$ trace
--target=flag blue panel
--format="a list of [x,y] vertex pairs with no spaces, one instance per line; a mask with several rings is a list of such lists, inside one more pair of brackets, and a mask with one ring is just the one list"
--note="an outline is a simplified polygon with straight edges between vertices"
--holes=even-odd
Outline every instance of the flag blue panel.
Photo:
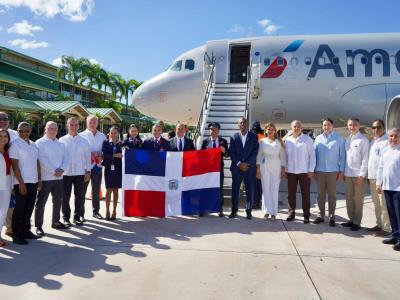
[[206,213],[215,212],[219,211],[220,201],[220,188],[207,188],[205,189],[198,189],[186,191],[182,191],[182,202],[181,200],[182,214],[185,215],[190,215],[202,213]]
[[140,175],[157,176],[165,176],[166,162],[166,156],[167,152],[161,151],[163,152],[132,149],[127,149],[124,156],[125,160],[125,173],[128,174]]

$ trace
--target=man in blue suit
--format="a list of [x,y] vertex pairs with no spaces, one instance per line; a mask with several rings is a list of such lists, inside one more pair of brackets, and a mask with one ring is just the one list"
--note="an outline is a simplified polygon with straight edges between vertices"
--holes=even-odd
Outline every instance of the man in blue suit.
[[176,126],[176,136],[172,138],[169,140],[171,147],[171,151],[179,152],[184,151],[188,151],[195,150],[195,148],[193,140],[185,136],[186,132],[186,125],[182,123],[178,123]]
[[160,124],[157,124],[153,125],[152,130],[153,137],[148,138],[144,140],[143,145],[141,149],[143,150],[162,151],[171,151],[171,147],[169,141],[162,137],[162,132],[163,130],[161,125]]
[[245,185],[247,199],[246,200],[246,219],[252,219],[252,213],[251,215],[254,193],[254,184],[256,172],[256,158],[259,145],[257,135],[249,131],[249,124],[247,118],[241,118],[239,121],[239,126],[240,132],[234,134],[230,140],[229,153],[232,162],[230,168],[232,175],[232,209],[229,218],[237,218],[239,192],[240,186],[243,180]]

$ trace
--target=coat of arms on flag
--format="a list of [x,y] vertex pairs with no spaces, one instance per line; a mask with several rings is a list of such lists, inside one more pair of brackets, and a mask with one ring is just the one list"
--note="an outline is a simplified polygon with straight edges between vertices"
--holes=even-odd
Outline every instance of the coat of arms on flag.
[[127,149],[124,154],[122,187],[124,216],[150,216],[159,217],[205,213],[218,211],[220,203],[220,181],[221,153],[220,149],[212,149],[182,152],[162,152],[131,149]]

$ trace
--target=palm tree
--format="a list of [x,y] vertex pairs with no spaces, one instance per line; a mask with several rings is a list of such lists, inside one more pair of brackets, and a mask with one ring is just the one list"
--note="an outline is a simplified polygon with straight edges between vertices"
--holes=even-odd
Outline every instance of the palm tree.
[[81,58],[76,60],[73,56],[69,56],[65,55],[63,56],[62,57],[62,64],[59,68],[58,71],[58,75],[60,78],[64,78],[70,82],[72,87],[71,90],[73,100],[75,97],[75,85],[77,85],[82,77],[82,67],[85,63],[85,60]]
[[15,113],[14,118],[17,126],[20,122],[27,121],[28,121],[29,117],[27,113],[21,110],[16,110]]
[[[101,70],[102,70],[99,64],[93,64],[86,58],[81,58],[82,64],[82,76],[80,80],[80,84],[86,83],[89,87],[90,89],[89,98],[92,97],[93,93],[93,86],[95,85],[99,86],[99,82],[100,84],[99,90],[100,88],[101,90],[103,84],[101,80],[99,80],[101,75]],[[92,104],[94,101],[93,100],[92,98]]]
[[121,84],[122,76],[116,73],[113,73],[109,72],[108,74],[109,82],[109,86],[111,90],[112,96],[114,100],[117,99],[118,95],[118,92],[122,90]]
[[120,98],[120,103],[123,95],[125,98],[126,103],[125,110],[125,114],[128,115],[128,105],[129,93],[133,94],[133,93],[142,83],[143,82],[139,82],[133,79],[131,79],[127,81],[121,78],[120,83],[121,88],[120,93],[121,97]]

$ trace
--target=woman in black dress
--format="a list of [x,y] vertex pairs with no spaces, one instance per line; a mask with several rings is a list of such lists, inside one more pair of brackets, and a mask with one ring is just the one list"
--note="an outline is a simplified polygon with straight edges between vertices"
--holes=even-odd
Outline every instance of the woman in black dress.
[[142,141],[139,136],[139,131],[138,127],[134,124],[131,124],[128,131],[127,138],[123,141],[122,146],[129,149],[134,149],[141,148],[142,146]]
[[[106,220],[116,220],[116,211],[118,200],[118,189],[120,189],[122,185],[122,145],[119,139],[119,129],[115,126],[110,128],[108,136],[109,139],[104,141],[102,148],[103,160],[102,164],[105,168],[106,201]],[[111,197],[113,193],[113,211],[110,216],[110,207]]]

